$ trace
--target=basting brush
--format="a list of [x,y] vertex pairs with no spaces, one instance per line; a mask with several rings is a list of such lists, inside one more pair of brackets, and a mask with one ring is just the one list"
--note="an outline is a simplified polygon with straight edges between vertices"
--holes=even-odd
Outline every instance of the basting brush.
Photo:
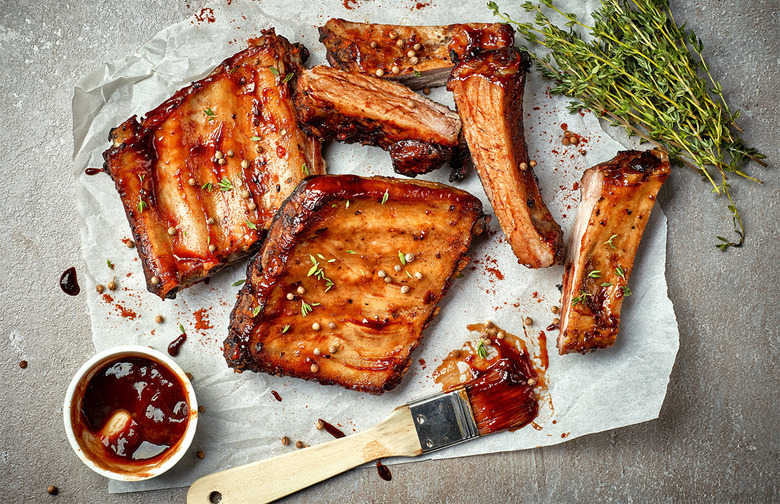
[[494,344],[500,356],[482,371],[471,366],[476,375],[470,381],[452,390],[396,408],[386,420],[363,432],[283,455],[219,472],[200,478],[191,485],[187,498],[188,504],[205,504],[216,501],[225,504],[270,502],[327,479],[350,469],[381,458],[398,456],[413,457],[443,449],[485,435],[505,430],[515,430],[533,421],[539,408],[533,388],[536,375],[525,353],[520,354],[503,340],[495,340]]

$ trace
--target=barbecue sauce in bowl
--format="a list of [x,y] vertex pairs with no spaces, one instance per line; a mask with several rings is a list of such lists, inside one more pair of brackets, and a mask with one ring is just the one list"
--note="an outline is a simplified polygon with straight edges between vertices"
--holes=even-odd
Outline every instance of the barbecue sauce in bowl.
[[139,480],[155,476],[174,464],[186,449],[194,430],[197,414],[197,405],[188,382],[165,363],[148,354],[129,352],[106,357],[94,365],[75,388],[70,409],[70,422],[80,455],[88,460],[95,469],[109,477],[120,476],[114,479]]

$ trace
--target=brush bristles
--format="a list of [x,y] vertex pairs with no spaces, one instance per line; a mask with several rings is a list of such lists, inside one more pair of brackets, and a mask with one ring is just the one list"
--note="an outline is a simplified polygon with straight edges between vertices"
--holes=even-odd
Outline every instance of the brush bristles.
[[532,386],[528,384],[529,377],[519,371],[515,365],[507,359],[500,359],[489,368],[465,385],[480,435],[484,435],[506,430],[516,430],[531,422],[536,417],[538,410],[538,403]]

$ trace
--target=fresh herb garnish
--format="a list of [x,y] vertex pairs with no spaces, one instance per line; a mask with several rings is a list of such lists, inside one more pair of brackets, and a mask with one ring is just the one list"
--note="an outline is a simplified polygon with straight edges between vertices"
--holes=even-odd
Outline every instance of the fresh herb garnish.
[[180,330],[182,334],[186,334],[186,332],[182,324],[180,322],[178,325]]
[[138,211],[141,213],[143,213],[144,209],[148,208],[148,204],[142,199],[140,195],[139,196],[139,201],[137,207]]
[[484,358],[482,359],[487,358],[488,353],[486,348],[485,345],[485,341],[481,339],[478,343],[476,350],[479,357]]
[[416,78],[420,78],[422,76],[421,72],[415,69],[414,71],[413,69],[413,73]]
[[302,165],[301,169],[303,173],[307,176],[311,174],[310,173],[308,169],[307,164],[304,162]]
[[[741,116],[739,111],[731,112],[725,100],[722,86],[714,79],[704,58],[702,40],[684,26],[678,26],[665,0],[602,0],[600,9],[591,14],[595,21],[593,27],[580,22],[575,14],[562,12],[549,0],[542,0],[542,4],[564,18],[567,29],[560,28],[543,12],[540,5],[529,2],[522,4],[526,12],[535,12],[534,23],[515,22],[492,1],[486,4],[493,14],[514,25],[530,44],[541,44],[551,51],[547,56],[531,53],[541,74],[557,83],[549,93],[576,98],[569,107],[572,112],[585,108],[615,125],[625,128],[629,136],[636,136],[666,149],[673,160],[700,171],[713,187],[712,192],[727,197],[727,206],[737,238],[736,242],[720,236],[716,245],[721,250],[742,246],[745,236],[744,226],[731,194],[727,172],[760,183],[742,170],[750,159],[765,167],[764,155],[744,143],[737,132],[742,132],[734,122]],[[574,26],[588,31],[594,40],[586,43],[575,30]]]
[[615,272],[617,275],[625,280],[625,272],[621,265],[619,265],[615,268]]
[[383,205],[386,203],[389,197],[388,189],[385,190],[381,203]]
[[623,286],[622,288],[624,297],[628,297],[632,295],[632,293],[630,289],[626,286]]
[[108,258],[107,260],[107,264],[108,268],[113,270],[114,269],[114,265]]
[[221,181],[217,183],[217,185],[221,191],[225,192],[228,191],[232,190],[234,187],[232,183],[227,177],[223,177]]
[[355,254],[357,253],[353,250],[346,250],[347,253],[351,254]]
[[243,285],[246,281],[244,278],[233,283],[232,286],[239,286]]
[[206,116],[208,122],[212,121],[216,119],[216,115],[214,111],[210,108],[207,108],[203,111]]
[[616,247],[612,242],[614,238],[618,236],[617,234],[613,235],[603,244],[610,246],[612,249],[616,249]]
[[256,142],[261,140],[262,138],[258,136],[252,136],[251,138],[250,136],[250,141],[252,141]]
[[288,325],[285,325],[281,332],[282,332],[282,334],[286,333],[290,328],[291,327],[290,324],[286,324]]
[[595,271],[591,271],[588,275],[589,278],[599,278],[601,277],[600,272],[600,270],[593,270]]
[[200,188],[208,191],[212,191],[213,189],[213,184],[210,182],[204,183],[203,186]]
[[278,77],[280,74],[280,73],[275,67],[271,66],[269,69],[274,75]]
[[252,222],[247,219],[246,221],[247,227],[253,230],[257,230],[257,226]]
[[590,294],[585,292],[582,290],[580,290],[580,295],[572,299],[572,306],[573,306],[581,302],[585,304],[586,298],[590,296]]
[[350,200],[347,200],[345,204],[345,209],[348,209],[350,205]]
[[606,287],[611,286],[614,284],[610,282],[604,282],[600,285],[603,287]]
[[293,78],[294,74],[292,73],[288,73],[282,80],[283,83],[287,83],[288,82]]
[[301,303],[301,313],[303,317],[305,317],[313,310],[312,305],[309,304],[302,300]]
[[400,251],[398,251],[398,253],[399,261],[400,261],[402,265],[406,265],[406,263],[405,254]]
[[255,317],[258,315],[262,308],[258,305],[253,309],[252,316]]

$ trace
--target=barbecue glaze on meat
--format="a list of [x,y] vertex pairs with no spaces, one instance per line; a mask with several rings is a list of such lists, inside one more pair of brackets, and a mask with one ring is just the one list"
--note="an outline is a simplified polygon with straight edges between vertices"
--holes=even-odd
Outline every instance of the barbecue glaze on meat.
[[298,80],[295,100],[303,127],[321,138],[377,146],[390,152],[395,172],[410,176],[428,172],[439,167],[450,159],[453,147],[457,146],[460,129],[460,120],[457,114],[446,107],[414,92],[403,85],[369,76],[347,72],[324,66],[317,66],[303,72]]
[[162,298],[173,297],[178,290],[204,279],[226,265],[242,259],[256,249],[276,210],[305,175],[324,173],[319,141],[299,130],[291,96],[295,75],[309,54],[303,46],[293,45],[269,29],[260,38],[251,40],[249,47],[223,62],[209,76],[182,89],[139,122],[134,115],[110,133],[112,147],[104,153],[104,169],[114,180],[134,236],[149,290]]
[[[324,26],[319,28],[320,40],[327,48],[327,58],[330,65],[346,71],[376,76],[380,73],[382,77],[399,81],[413,89],[445,85],[452,69],[461,57],[468,56],[479,50],[489,50],[505,47],[511,47],[514,43],[514,32],[510,25],[497,23],[475,23],[440,26],[407,26],[359,23],[338,19],[330,19]],[[398,73],[393,72],[393,67],[398,67]]]
[[665,152],[658,150],[620,152],[614,159],[586,170],[581,181],[581,201],[574,227],[569,240],[563,280],[563,295],[560,332],[557,345],[560,354],[576,352],[584,353],[613,345],[618,333],[622,303],[625,296],[630,294],[627,285],[633,266],[635,255],[658,192],[669,173],[669,161]]
[[[375,177],[371,179],[348,175],[310,177],[299,185],[275,217],[262,250],[252,260],[231,317],[229,335],[223,344],[227,364],[239,371],[248,370],[298,377],[376,394],[389,390],[399,383],[411,363],[411,352],[419,345],[423,331],[439,311],[437,304],[470,258],[466,255],[473,237],[483,231],[484,218],[480,201],[468,193],[436,183]],[[402,261],[399,255],[414,254],[414,259]]]
[[522,105],[526,72],[530,65],[530,56],[511,47],[482,53],[463,59],[453,71],[447,86],[453,93],[462,122],[464,135],[483,186],[505,235],[520,263],[530,268],[541,268],[560,263],[563,258],[563,234],[542,200],[537,180],[531,167],[524,137]]

